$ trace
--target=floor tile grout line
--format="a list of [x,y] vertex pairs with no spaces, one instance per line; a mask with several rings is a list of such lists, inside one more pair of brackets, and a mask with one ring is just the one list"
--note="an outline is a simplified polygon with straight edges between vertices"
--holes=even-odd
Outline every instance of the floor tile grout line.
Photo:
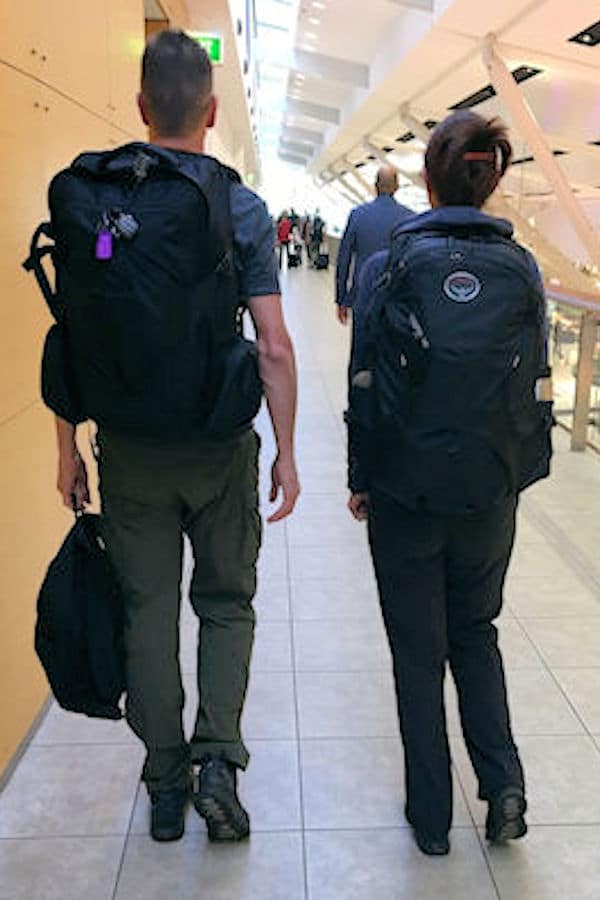
[[[148,833],[130,831],[127,835],[115,833],[95,834],[74,834],[68,833],[5,835],[0,837],[0,845],[18,842],[26,842],[30,843],[65,840],[74,841],[90,841],[117,840],[124,842],[126,838],[133,841],[152,841]],[[374,832],[382,833],[389,832],[407,833],[411,830],[408,823],[399,822],[394,824],[336,825],[316,825],[306,826],[303,830],[308,834]],[[596,821],[529,822],[529,830],[581,829],[600,830],[600,820]],[[302,835],[302,828],[290,825],[279,828],[253,828],[253,833],[259,835]],[[476,823],[469,809],[467,809],[471,823],[453,824],[452,832],[464,833],[473,831],[484,832],[484,825]],[[186,832],[186,837],[201,838],[206,837],[203,831],[190,830]]]
[[298,696],[298,685],[296,669],[296,654],[294,628],[292,615],[293,607],[290,572],[290,551],[288,537],[288,523],[285,522],[285,549],[288,573],[288,606],[290,613],[289,629],[290,633],[290,647],[292,659],[292,685],[296,739],[296,756],[298,772],[298,792],[301,835],[302,867],[303,873],[304,895],[305,900],[309,900],[309,883],[304,799],[304,791],[300,737],[300,722]]
[[523,508],[526,518],[545,534],[548,541],[558,555],[571,569],[578,580],[586,584],[597,595],[600,590],[600,572],[595,566],[589,556],[578,547],[568,534],[556,524],[553,516],[546,511],[540,501],[528,496],[524,501]]
[[140,791],[140,781],[138,779],[128,822],[127,830],[123,844],[121,855],[115,878],[114,888],[111,896],[111,900],[116,900],[124,865],[128,847],[136,809]]
[[[290,633],[293,673],[293,689],[297,739],[297,753],[300,803],[300,813],[302,829],[302,847],[305,896],[306,900],[310,900],[310,893],[306,836],[306,828],[302,760],[298,681],[298,675],[295,639],[295,626],[293,614],[291,548],[289,534],[288,523],[286,523],[286,547],[289,581],[288,585],[290,610]],[[310,354],[316,364],[316,373],[332,417],[335,423],[340,443],[340,451],[343,452],[344,444],[344,432],[342,421],[338,421],[337,411],[330,395],[320,358],[317,356],[314,345],[310,344],[311,350]],[[339,497],[337,490],[330,495]],[[330,294],[331,286],[331,279],[328,284]],[[318,492],[312,495],[320,496]]]
[[523,625],[520,617],[515,615],[515,619],[531,643],[542,664],[543,668],[547,673],[579,723],[584,730],[586,736],[591,739],[594,746],[598,753],[600,753],[600,748],[594,739],[594,735],[588,727],[583,717],[582,717],[555,674],[554,669],[563,667],[552,667],[546,659],[543,653],[533,638],[529,634]]
[[[479,832],[479,828],[475,820],[474,814],[468,801],[467,794],[458,766],[452,761],[452,770],[457,779],[463,800],[476,835],[476,839],[479,845],[483,858],[484,863],[489,875],[498,900],[502,900],[499,887],[496,881],[486,849],[484,842]],[[454,831],[456,827],[460,828],[462,826],[453,826]]]

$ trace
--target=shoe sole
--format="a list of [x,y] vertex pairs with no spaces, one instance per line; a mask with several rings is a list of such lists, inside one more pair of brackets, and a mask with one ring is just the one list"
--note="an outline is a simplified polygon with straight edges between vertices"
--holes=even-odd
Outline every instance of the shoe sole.
[[177,841],[183,837],[184,833],[184,828],[182,828],[175,832],[151,832],[151,836],[154,841],[160,843],[165,843]]
[[450,851],[450,846],[448,845],[434,847],[415,839],[418,849],[425,855],[431,857],[441,857],[449,855]]
[[524,815],[526,808],[526,804],[523,796],[512,796],[505,799],[502,805],[502,813],[504,821],[500,828],[492,834],[489,833],[485,836],[490,843],[502,843],[511,840],[519,839],[525,836],[527,832],[527,826],[524,819]]
[[250,834],[250,827],[248,817],[241,808],[237,815],[215,795],[197,794],[193,796],[193,803],[197,813],[206,821],[209,839],[213,842],[238,842],[247,839]]

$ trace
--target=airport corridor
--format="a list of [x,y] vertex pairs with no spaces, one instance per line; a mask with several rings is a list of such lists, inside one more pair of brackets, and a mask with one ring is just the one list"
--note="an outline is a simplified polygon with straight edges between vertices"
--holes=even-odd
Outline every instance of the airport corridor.
[[[241,778],[241,795],[252,817],[251,841],[237,846],[210,846],[203,823],[191,808],[183,841],[159,846],[148,837],[148,802],[139,782],[143,751],[123,723],[99,722],[67,714],[52,706],[0,797],[0,900],[441,900],[598,900],[600,879],[600,565],[597,549],[600,536],[600,460],[592,453],[570,454],[566,435],[557,429],[554,475],[523,497],[517,541],[500,628],[516,735],[527,772],[530,834],[517,844],[488,851],[481,832],[486,810],[477,800],[472,773],[460,735],[452,685],[448,684],[449,725],[455,762],[455,813],[449,858],[427,859],[417,849],[403,815],[403,767],[388,654],[364,529],[346,511],[344,405],[349,331],[336,322],[332,300],[332,274],[300,269],[284,275],[285,311],[297,349],[300,387],[298,453],[303,494],[296,514],[282,526],[266,526],[257,603],[258,628],[244,730],[253,756],[247,774]],[[191,724],[194,702],[195,620],[183,596],[181,655]],[[274,444],[261,417],[263,511],[267,510],[268,476]]]

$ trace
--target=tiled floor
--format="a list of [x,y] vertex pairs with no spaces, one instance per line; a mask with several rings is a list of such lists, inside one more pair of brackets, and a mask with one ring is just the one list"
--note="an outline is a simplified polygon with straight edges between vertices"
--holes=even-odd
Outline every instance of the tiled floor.
[[[523,497],[518,543],[508,582],[507,604],[500,623],[515,728],[528,775],[531,831],[525,842],[489,852],[480,833],[486,811],[477,800],[474,779],[460,736],[453,686],[448,684],[449,725],[456,768],[456,803],[451,857],[443,860],[426,860],[415,848],[403,817],[402,750],[398,739],[390,668],[364,533],[345,510],[343,405],[348,334],[334,320],[328,274],[293,272],[287,282],[286,312],[298,349],[300,377],[299,455],[304,491],[296,516],[284,525],[267,528],[261,565],[256,652],[244,725],[253,760],[241,787],[252,816],[254,834],[246,846],[217,847],[207,844],[203,823],[190,812],[185,840],[161,847],[147,838],[147,799],[137,786],[142,752],[123,724],[84,720],[52,708],[0,799],[0,900],[434,900],[597,900],[600,896],[600,556],[600,463],[593,455],[570,455],[565,435],[558,433],[555,475]],[[182,657],[188,700],[185,719],[190,727],[194,700],[194,619],[184,603]],[[263,494],[273,446],[264,419]]]

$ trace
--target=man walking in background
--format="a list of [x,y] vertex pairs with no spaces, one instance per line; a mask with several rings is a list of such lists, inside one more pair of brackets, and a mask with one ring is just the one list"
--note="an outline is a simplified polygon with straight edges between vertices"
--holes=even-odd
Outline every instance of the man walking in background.
[[284,211],[278,224],[277,233],[277,240],[279,251],[279,268],[282,268],[284,249],[285,248],[286,258],[289,266],[291,233],[293,226],[292,221],[289,217],[287,211]]
[[[206,133],[216,119],[211,66],[205,50],[182,32],[164,31],[149,44],[144,54],[139,104],[151,143],[126,147],[111,154],[87,154],[78,165],[89,167],[84,189],[96,191],[107,211],[94,229],[97,206],[90,210],[90,227],[84,230],[85,208],[72,209],[78,166],[56,178],[50,193],[57,247],[84,246],[77,272],[65,253],[63,284],[94,278],[94,292],[112,312],[108,321],[89,321],[91,307],[78,307],[76,293],[64,299],[68,323],[86,331],[98,370],[114,374],[129,364],[136,392],[114,391],[101,416],[95,414],[100,393],[106,389],[71,331],[70,353],[77,357],[82,414],[74,420],[56,408],[59,455],[58,487],[66,505],[81,510],[89,500],[86,469],[77,449],[76,424],[88,417],[99,422],[101,494],[106,547],[122,584],[125,606],[127,721],[147,748],[143,775],[152,801],[151,836],[158,841],[181,838],[193,764],[200,766],[192,797],[213,841],[241,840],[250,834],[249,818],[237,796],[237,771],[247,767],[249,755],[239,730],[253,643],[257,559],[261,537],[257,481],[259,440],[249,420],[229,433],[206,436],[205,422],[224,410],[210,404],[226,380],[214,361],[222,347],[236,346],[236,309],[248,306],[256,328],[260,373],[278,447],[272,471],[271,502],[282,492],[283,502],[269,521],[278,521],[292,513],[299,491],[294,454],[296,375],[293,349],[282,315],[271,221],[261,200],[241,184],[236,174],[204,154]],[[182,535],[190,537],[195,563],[190,600],[201,624],[198,651],[198,713],[191,741],[187,743],[182,726],[183,690],[178,656]],[[103,193],[119,189],[114,175],[107,188],[101,176],[110,165],[135,181],[135,192],[123,195],[132,208],[115,212]],[[153,323],[142,313],[153,308],[169,325],[157,330],[155,344],[141,346]],[[124,315],[136,320],[136,329],[118,333]],[[141,358],[157,358],[154,367],[135,362]],[[190,359],[189,376],[184,377],[183,359]]]
[[[367,259],[375,253],[387,249],[390,245],[392,232],[396,226],[414,215],[413,211],[397,203],[394,196],[398,189],[398,172],[393,166],[385,165],[379,169],[375,184],[377,195],[375,199],[356,208],[351,213],[339,249],[336,273],[336,299],[338,320],[343,324],[347,325],[350,309],[354,310],[354,320],[361,315],[355,307],[361,270]],[[354,321],[353,332],[353,346],[358,322]],[[353,351],[350,366],[352,372]]]

